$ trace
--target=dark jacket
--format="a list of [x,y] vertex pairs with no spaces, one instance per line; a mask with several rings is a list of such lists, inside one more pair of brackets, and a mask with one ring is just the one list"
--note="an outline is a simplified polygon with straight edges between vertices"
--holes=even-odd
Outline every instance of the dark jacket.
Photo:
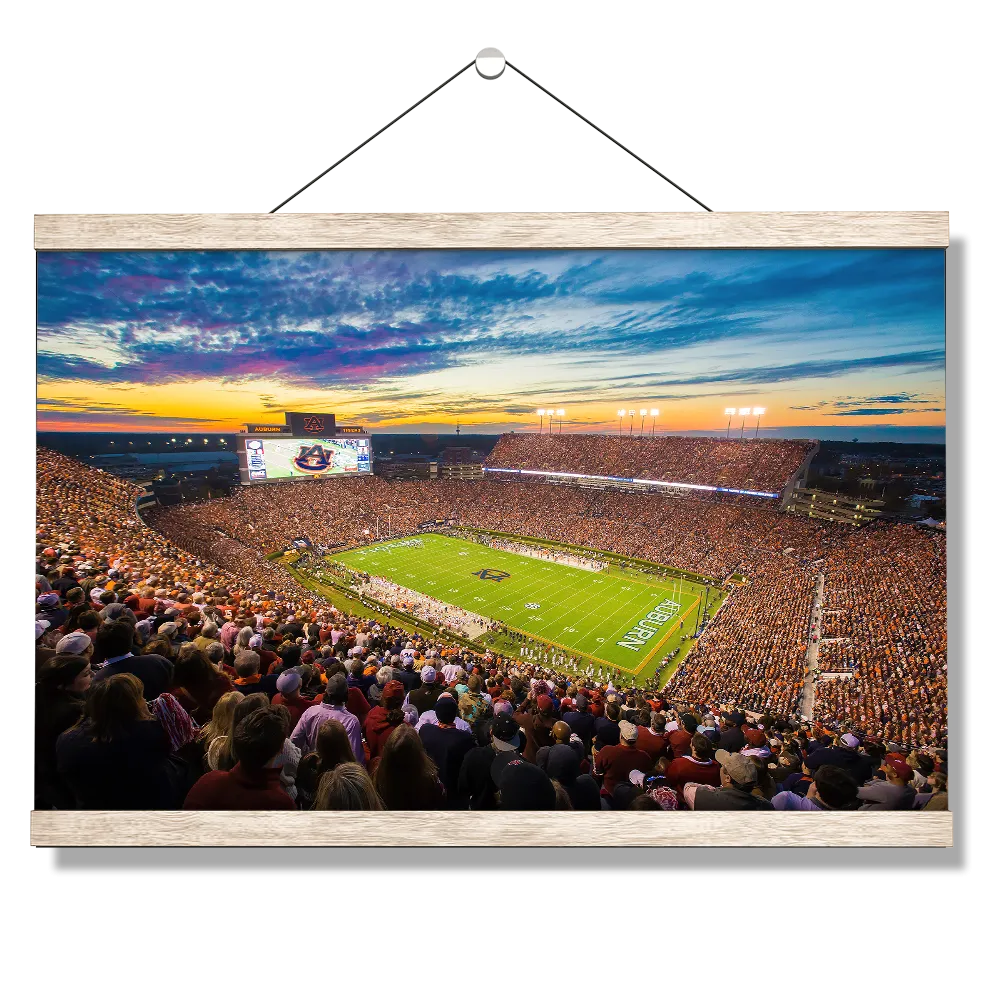
[[491,745],[477,746],[466,753],[461,764],[457,791],[463,808],[467,807],[476,810],[494,810],[498,808],[495,797],[497,789],[490,776],[490,768],[496,755],[496,749]]
[[168,736],[157,719],[131,721],[109,740],[96,742],[88,723],[62,734],[57,740],[56,755],[58,772],[72,791],[78,808],[96,810],[131,809],[178,809],[187,790],[185,768],[172,756]]
[[746,736],[738,726],[721,733],[718,745],[718,749],[724,750],[730,753],[736,753],[743,749],[747,742]]
[[459,776],[463,760],[467,753],[475,748],[475,740],[471,733],[451,727],[442,727],[432,722],[422,726],[419,733],[423,746],[437,766],[439,776],[445,787],[449,803],[453,807],[459,806]]
[[695,810],[741,810],[745,811],[760,810],[774,810],[773,806],[770,800],[730,787],[717,789],[699,788],[695,794],[694,803]]
[[440,695],[445,689],[440,685],[435,683],[430,685],[426,685],[422,684],[410,692],[408,698],[409,703],[417,708],[418,712],[421,714],[433,708]]
[[[573,733],[579,736],[583,742],[587,752],[589,753],[594,735],[596,721],[593,715],[588,712],[580,712],[574,709],[563,713],[562,720],[568,724]],[[615,735],[615,742],[619,737]]]
[[811,773],[815,773],[817,768],[824,765],[832,765],[847,771],[860,787],[871,779],[873,774],[871,757],[864,756],[844,747],[832,746],[816,750],[807,757],[805,762]]
[[116,674],[131,673],[143,683],[143,695],[146,700],[153,700],[171,688],[173,665],[169,659],[157,654],[142,654],[142,655],[126,657],[100,669],[96,672],[93,679],[95,684]]
[[63,690],[45,690],[40,684],[36,689],[35,726],[35,809],[59,808],[64,809],[74,808],[75,800],[71,790],[57,769],[56,744],[60,735],[79,721],[83,714],[84,696]]

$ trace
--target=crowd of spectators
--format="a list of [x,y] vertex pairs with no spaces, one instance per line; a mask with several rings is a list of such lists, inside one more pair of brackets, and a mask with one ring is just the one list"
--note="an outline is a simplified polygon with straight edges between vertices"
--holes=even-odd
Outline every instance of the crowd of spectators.
[[885,738],[915,745],[938,741],[946,730],[947,708],[947,644],[946,543],[944,534],[906,528],[877,526],[852,536],[848,545],[831,549],[825,562],[823,636],[819,654],[821,670],[841,677],[818,677],[815,711],[825,719],[853,719],[866,729]]
[[[404,496],[412,503],[401,530],[431,506],[425,487],[440,488],[439,503],[457,504],[464,488],[475,502],[465,517],[482,528],[501,516],[499,488],[508,494],[507,513],[522,500],[519,485],[473,483],[395,484],[373,479],[287,485],[280,510],[271,487],[241,490],[231,499],[159,511],[151,529],[135,514],[136,487],[56,453],[38,450],[36,606],[36,803],[39,808],[709,808],[796,809],[943,808],[947,803],[943,539],[897,525],[867,532],[827,528],[760,509],[699,504],[704,519],[716,510],[747,533],[737,541],[704,539],[734,552],[748,582],[735,588],[665,691],[619,689],[548,666],[453,646],[433,648],[422,637],[332,608],[261,556],[303,534],[302,519],[317,531],[357,535],[364,515],[347,511],[352,497],[375,510]],[[849,694],[819,685],[816,724],[798,718],[804,652],[817,574],[822,571],[843,642],[824,644],[837,668],[854,672]],[[551,488],[562,501],[619,516],[633,497],[593,497],[574,490]],[[558,535],[562,507],[555,506],[533,532],[539,537]]]
[[547,484],[492,481],[389,481],[374,477],[264,484],[237,488],[232,496],[193,505],[155,509],[150,522],[184,547],[222,565],[240,567],[252,561],[234,542],[268,553],[285,548],[293,537],[304,537],[321,546],[355,546],[370,543],[377,527],[391,523],[393,535],[416,532],[420,525],[437,520],[452,520],[458,527],[512,533],[621,554],[722,579],[752,562],[760,551],[778,553],[791,546],[804,555],[822,547],[825,530],[804,519],[786,517],[771,507],[708,499],[584,490]]
[[582,434],[508,433],[503,434],[485,461],[485,465],[492,468],[577,473],[647,479],[780,493],[817,442],[806,440],[758,439],[664,436],[626,436]]

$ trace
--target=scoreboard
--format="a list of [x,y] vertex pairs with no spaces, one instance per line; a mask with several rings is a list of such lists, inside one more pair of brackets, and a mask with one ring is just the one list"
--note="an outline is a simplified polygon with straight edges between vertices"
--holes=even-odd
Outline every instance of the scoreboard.
[[371,438],[367,433],[353,434],[336,433],[326,437],[304,437],[291,434],[248,433],[238,434],[237,445],[240,475],[243,484],[307,478],[336,478],[342,476],[367,475],[372,473]]

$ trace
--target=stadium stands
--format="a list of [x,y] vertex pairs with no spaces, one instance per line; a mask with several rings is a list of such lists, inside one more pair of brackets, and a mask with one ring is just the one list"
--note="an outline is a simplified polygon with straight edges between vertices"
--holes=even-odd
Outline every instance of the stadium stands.
[[[240,488],[232,497],[154,511],[149,528],[137,515],[133,485],[42,448],[37,458],[36,693],[36,805],[40,808],[395,808],[937,809],[947,807],[945,577],[945,538],[898,525],[857,531],[790,518],[764,506],[492,481],[388,482],[373,477]],[[468,527],[510,531],[637,556],[720,578],[738,570],[750,582],[736,589],[664,691],[622,690],[498,655],[443,645],[332,608],[263,556],[302,536],[331,544],[357,544],[376,515],[391,518],[395,535],[445,515]],[[822,573],[826,601],[822,644],[820,670],[848,674],[844,680],[818,677],[814,723],[800,720],[810,609]],[[753,467],[756,484],[773,486],[781,472]],[[519,750],[527,764],[503,766]],[[591,469],[600,459],[584,449]]]
[[667,436],[641,437],[585,434],[543,434],[509,433],[502,436],[484,463],[490,468],[535,470],[636,478],[780,493],[816,442],[803,440],[753,439],[748,440]]

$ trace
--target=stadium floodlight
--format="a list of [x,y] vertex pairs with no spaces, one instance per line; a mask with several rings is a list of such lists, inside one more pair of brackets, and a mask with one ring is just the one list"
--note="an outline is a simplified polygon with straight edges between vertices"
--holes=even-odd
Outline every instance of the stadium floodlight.
[[727,441],[730,435],[731,422],[732,416],[736,415],[737,411],[735,407],[728,407],[724,409],[724,414],[728,416],[727,431]]
[[617,414],[619,417],[619,436],[622,437],[622,421],[627,412],[623,409],[618,409]]
[[546,413],[549,419],[549,433],[552,434],[552,420],[555,414],[555,410],[550,408],[551,409],[547,409]]
[[743,421],[741,427],[741,431],[740,440],[744,439],[743,438],[743,431],[745,427],[745,417],[751,414],[751,407],[741,407],[738,412],[741,417],[743,417]]
[[545,409],[540,408],[536,410],[536,413],[539,417],[539,432],[542,433],[542,424],[545,413]]
[[566,412],[564,408],[556,409],[556,416],[558,420],[559,426],[559,432],[561,435],[561,430],[562,420],[565,416]]
[[640,411],[641,421],[640,436],[644,435],[643,434],[644,428],[644,421],[648,411],[646,408],[641,408]]
[[759,434],[760,418],[767,410],[763,407],[754,407],[752,412],[757,418],[757,422],[755,434],[755,440]]
[[659,416],[660,409],[654,408],[649,411],[652,417],[652,425],[651,436],[655,436],[655,421],[657,416]]
[[635,409],[629,409],[628,414],[630,417],[630,438],[633,433]]

